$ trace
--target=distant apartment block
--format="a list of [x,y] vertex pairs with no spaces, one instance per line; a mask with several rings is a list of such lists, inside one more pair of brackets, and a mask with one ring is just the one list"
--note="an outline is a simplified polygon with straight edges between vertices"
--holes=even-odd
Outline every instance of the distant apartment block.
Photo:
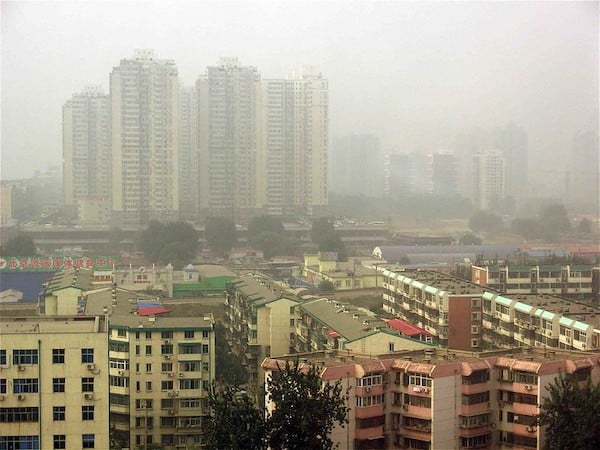
[[108,355],[107,322],[103,316],[71,317],[10,317],[0,318],[0,449],[106,449],[110,448]]
[[112,173],[112,221],[114,225],[125,227],[139,227],[154,219],[163,221],[176,220],[179,216],[179,112],[180,93],[177,68],[174,61],[156,59],[152,50],[137,50],[132,58],[121,60],[120,65],[114,68],[110,75],[110,89]]
[[179,139],[179,173],[178,177],[179,183],[179,204],[180,218],[183,220],[193,220],[197,219],[197,213],[199,206],[199,181],[198,176],[199,172],[197,148],[198,132],[198,109],[195,88],[191,86],[180,86],[180,93]]
[[431,153],[426,156],[427,160],[427,168],[426,177],[427,181],[426,192],[436,196],[452,196],[458,193],[457,168],[456,158],[453,154],[445,153]]
[[335,140],[331,153],[330,164],[330,191],[340,195],[360,195],[368,197],[379,197],[383,196],[384,180],[383,174],[384,164],[384,158],[380,148],[380,141],[375,135],[349,135]]
[[95,217],[91,219],[87,206],[90,202],[101,209],[110,209],[111,179],[111,170],[110,115],[109,96],[103,93],[101,88],[97,86],[89,86],[81,93],[74,95],[63,107],[63,184],[64,206],[75,212],[87,223],[108,223],[110,217],[105,215]]
[[509,295],[514,294],[550,294],[575,299],[597,299],[600,292],[600,267],[592,265],[556,265],[489,266],[485,267],[472,266],[471,271],[473,283],[488,287]]
[[[262,365],[267,379],[287,361],[302,365],[312,364],[321,368],[321,377],[324,382],[340,381],[344,390],[349,389],[345,399],[349,409],[349,423],[344,427],[335,427],[331,435],[333,442],[346,449],[505,449],[512,448],[540,450],[545,446],[545,430],[537,425],[537,417],[549,384],[561,374],[568,374],[581,381],[591,378],[596,383],[600,378],[600,354],[526,348],[480,353],[431,348],[425,350],[401,352],[369,357],[355,352],[328,351],[265,359]],[[265,397],[268,413],[278,407]]]
[[473,201],[476,207],[482,210],[493,210],[502,207],[504,201],[506,197],[506,161],[501,151],[497,150],[487,150],[476,153],[473,158]]

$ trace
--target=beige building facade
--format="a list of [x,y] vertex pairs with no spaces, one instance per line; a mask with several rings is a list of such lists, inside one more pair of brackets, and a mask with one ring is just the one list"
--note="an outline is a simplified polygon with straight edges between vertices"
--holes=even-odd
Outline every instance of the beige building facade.
[[110,445],[108,413],[109,409],[107,320],[101,316],[82,317],[46,317],[0,318],[0,448],[7,449],[108,449]]

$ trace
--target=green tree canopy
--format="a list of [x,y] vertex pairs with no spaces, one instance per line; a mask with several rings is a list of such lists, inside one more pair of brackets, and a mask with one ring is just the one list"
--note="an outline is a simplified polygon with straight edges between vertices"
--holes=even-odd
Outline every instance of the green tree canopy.
[[248,224],[247,236],[249,241],[253,243],[258,235],[265,232],[269,232],[277,234],[281,234],[284,232],[284,228],[281,217],[277,216],[264,215],[260,216],[256,216],[251,218]]
[[179,268],[193,260],[197,252],[198,246],[198,233],[190,224],[183,222],[173,222],[165,224],[155,221],[151,221],[148,226],[141,234],[139,240],[139,248],[143,251],[146,258],[163,264],[167,264],[171,263],[175,268]]
[[330,292],[335,290],[335,285],[330,281],[328,280],[324,280],[320,282],[318,286],[318,290],[321,292]]
[[34,256],[38,254],[33,240],[29,234],[21,232],[9,239],[3,244],[0,247],[0,256]]
[[211,412],[206,427],[205,444],[207,449],[259,449],[268,448],[280,450],[329,450],[336,447],[330,437],[333,427],[337,424],[344,426],[349,422],[347,418],[349,409],[346,405],[341,382],[323,382],[320,377],[321,369],[315,366],[299,366],[297,360],[295,364],[287,364],[279,370],[274,372],[268,380],[269,398],[275,405],[274,411],[266,417],[263,410],[254,406],[249,396],[235,387],[216,388],[211,391],[209,401]]
[[339,234],[335,229],[332,220],[327,217],[321,217],[313,220],[311,232],[311,239],[318,247],[318,251],[336,251],[343,254],[344,247]]
[[498,216],[488,211],[478,210],[469,218],[469,228],[474,232],[492,232],[501,231],[504,227],[502,219]]
[[586,236],[591,234],[592,232],[592,222],[587,218],[583,218],[579,223],[577,227],[577,232],[579,235]]
[[548,386],[548,395],[543,400],[538,418],[539,424],[545,427],[547,440],[545,448],[554,450],[591,449],[600,449],[600,397],[600,383],[593,383],[590,376],[585,382],[572,375],[561,375]]
[[543,207],[539,215],[539,229],[543,238],[549,239],[553,239],[562,234],[570,232],[571,226],[565,206],[561,204],[550,204]]
[[472,233],[466,233],[460,237],[459,242],[460,245],[481,245],[482,241],[483,240],[479,237]]
[[266,448],[266,424],[263,411],[255,407],[251,399],[247,394],[236,387],[217,387],[213,386],[209,393],[209,399],[210,415],[205,427],[204,443],[207,450],[261,450]]
[[230,220],[223,217],[207,217],[205,224],[205,236],[211,250],[220,256],[223,256],[237,244],[237,232],[235,224]]
[[269,446],[275,449],[300,450],[310,449],[319,450],[328,450],[336,447],[330,437],[332,431],[336,423],[343,426],[348,423],[348,409],[345,403],[342,386],[339,380],[334,383],[323,382],[320,376],[321,369],[313,365],[301,366],[297,360],[295,364],[286,363],[285,367],[280,370],[274,371],[268,381],[269,391],[269,400],[275,403],[275,408],[268,420]]

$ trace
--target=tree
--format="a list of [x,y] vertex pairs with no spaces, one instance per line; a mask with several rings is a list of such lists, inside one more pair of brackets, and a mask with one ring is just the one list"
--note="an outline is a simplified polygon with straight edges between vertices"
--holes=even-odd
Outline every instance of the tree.
[[280,235],[285,231],[281,218],[277,216],[264,215],[260,216],[256,216],[251,218],[248,224],[247,236],[249,241],[254,244],[256,237],[263,233],[268,232]]
[[108,251],[115,254],[119,254],[121,249],[121,242],[123,239],[123,232],[121,228],[115,227],[109,229],[108,236],[108,240],[107,247]]
[[331,220],[325,216],[314,220],[312,225],[311,234],[311,239],[318,247],[318,251],[332,251],[343,252],[344,246],[339,235],[335,229]]
[[0,256],[34,256],[38,254],[33,240],[29,234],[25,233],[19,233],[8,240],[0,246]]
[[555,450],[580,449],[591,449],[600,448],[600,402],[600,383],[593,383],[590,376],[584,382],[572,375],[562,375],[548,385],[548,395],[543,400],[538,418],[538,423],[546,428],[546,448]]
[[591,234],[592,232],[592,222],[587,218],[583,218],[579,223],[577,227],[577,233],[582,236],[587,236]]
[[210,248],[220,256],[223,256],[237,244],[237,232],[235,224],[231,221],[223,217],[207,217],[205,224],[205,236]]
[[207,449],[259,449],[268,448],[280,450],[328,450],[336,447],[329,437],[336,423],[344,427],[348,422],[348,408],[342,395],[342,386],[339,380],[334,383],[328,381],[324,382],[320,377],[321,369],[312,365],[299,365],[297,360],[293,365],[289,363],[274,372],[268,379],[269,401],[274,403],[275,408],[270,415],[266,416],[264,410],[255,406],[246,392],[234,387],[213,388],[209,395],[209,403],[211,410],[206,428],[205,443]]
[[527,239],[533,239],[539,236],[538,225],[538,220],[535,218],[515,218],[512,223],[511,227],[513,232],[522,236]]
[[539,216],[539,229],[542,237],[546,239],[555,239],[558,235],[568,233],[571,229],[571,224],[568,217],[566,208],[561,204],[550,204],[543,207]]
[[244,384],[248,381],[248,374],[242,363],[241,358],[232,352],[226,338],[226,332],[224,327],[219,321],[215,325],[215,341],[216,348],[215,357],[215,378],[221,382],[228,385],[237,386]]
[[488,211],[479,210],[474,213],[469,219],[469,228],[474,232],[492,232],[501,231],[503,228],[502,218]]
[[198,233],[190,224],[183,222],[173,222],[165,224],[155,221],[151,221],[148,227],[141,234],[139,240],[139,247],[143,251],[146,258],[164,264],[170,263],[176,268],[181,268],[186,262],[190,262],[196,255],[198,247]]
[[335,290],[335,286],[331,281],[327,280],[324,280],[320,282],[318,286],[318,290],[321,292],[331,292]]
[[236,387],[225,386],[220,388],[213,386],[209,393],[210,416],[205,426],[205,449],[212,450],[230,449],[235,450],[244,450],[248,449],[259,450],[267,448],[266,443],[266,424],[263,411],[255,407],[250,397],[243,391]]
[[339,380],[334,383],[324,382],[320,376],[321,369],[313,365],[300,365],[297,360],[293,365],[286,361],[285,367],[272,373],[268,380],[269,400],[275,404],[275,409],[267,419],[268,425],[269,447],[275,449],[299,450],[310,449],[317,450],[321,449],[328,450],[336,447],[329,437],[336,423],[344,427],[348,422],[348,411],[342,393],[342,386]]
[[481,245],[482,241],[482,239],[472,233],[466,233],[460,237],[459,242],[460,245]]

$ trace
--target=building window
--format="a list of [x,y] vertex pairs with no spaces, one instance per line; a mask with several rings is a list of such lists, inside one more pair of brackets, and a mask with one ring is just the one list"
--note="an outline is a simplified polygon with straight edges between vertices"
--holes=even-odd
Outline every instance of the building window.
[[145,332],[145,338],[147,339],[151,339],[152,337],[152,333],[150,332]]
[[53,378],[53,391],[54,393],[61,392],[65,392],[65,378]]
[[161,354],[164,355],[169,355],[173,354],[173,345],[171,344],[162,344],[161,347]]
[[168,339],[173,338],[173,332],[171,331],[162,331],[161,334],[161,338],[164,339]]
[[39,411],[37,407],[9,407],[7,408],[0,408],[0,423],[28,422],[39,422]]
[[204,372],[208,372],[209,370],[209,363],[207,362],[203,362],[202,365],[202,369]]
[[412,374],[410,375],[409,376],[409,384],[412,385],[427,387],[431,387],[432,385],[432,379],[422,374]]
[[0,449],[24,449],[39,450],[39,436],[24,436],[0,436]]
[[52,354],[53,360],[53,364],[63,364],[65,361],[65,349],[53,349]]
[[152,371],[152,364],[150,363],[146,363],[146,371],[147,373],[151,373]]
[[200,383],[201,379],[181,379],[183,380],[179,380],[179,389],[183,390],[186,389],[200,389],[201,385]]
[[152,346],[150,345],[146,345],[145,348],[145,354],[147,355],[151,355],[152,353]]
[[94,420],[94,406],[82,406],[82,419],[83,421],[90,420]]
[[146,384],[146,391],[152,391],[152,383],[151,381],[147,381]]
[[6,394],[7,390],[7,380],[5,379],[0,379],[0,394]]
[[205,330],[203,331],[202,332],[202,338],[208,338],[209,336],[209,331]]
[[93,434],[83,434],[82,437],[82,448],[95,448],[95,435]]
[[56,421],[64,421],[65,419],[65,414],[66,410],[65,406],[54,406],[53,409],[53,420]]
[[53,435],[53,449],[65,449],[66,447],[66,435]]
[[295,326],[295,319],[290,319],[289,324],[291,327]]
[[84,363],[93,363],[94,361],[94,349],[92,348],[85,348],[81,349],[81,362]]
[[172,372],[173,370],[173,363],[161,363],[161,372]]
[[140,345],[135,345],[135,355],[140,355]]
[[173,390],[173,381],[171,380],[167,380],[169,381],[161,381],[161,390],[165,391],[168,390]]
[[117,332],[117,336],[120,337],[126,337],[127,335],[127,331],[124,329],[118,329]]
[[136,399],[136,409],[140,410],[141,409],[148,409],[148,410],[152,409],[153,405],[153,404],[152,400],[148,399]]
[[139,332],[135,332],[135,339],[138,340],[140,339],[140,334]]
[[82,392],[93,392],[94,390],[94,378],[92,377],[83,377],[82,380]]
[[38,393],[38,379],[36,378],[34,379],[13,379],[13,393],[17,394],[22,393]]
[[28,364],[38,364],[38,349],[26,349],[24,350],[13,350],[13,364],[17,365]]
[[471,334],[479,334],[479,327],[477,326],[471,326]]
[[207,344],[203,344],[202,347],[202,353],[209,353],[209,345]]
[[184,338],[189,339],[196,337],[195,336],[195,332],[193,331],[184,331]]
[[475,348],[479,347],[479,340],[477,339],[471,339],[471,345],[474,349]]
[[0,365],[6,365],[7,363],[7,357],[6,350],[5,349],[1,349],[0,352]]

